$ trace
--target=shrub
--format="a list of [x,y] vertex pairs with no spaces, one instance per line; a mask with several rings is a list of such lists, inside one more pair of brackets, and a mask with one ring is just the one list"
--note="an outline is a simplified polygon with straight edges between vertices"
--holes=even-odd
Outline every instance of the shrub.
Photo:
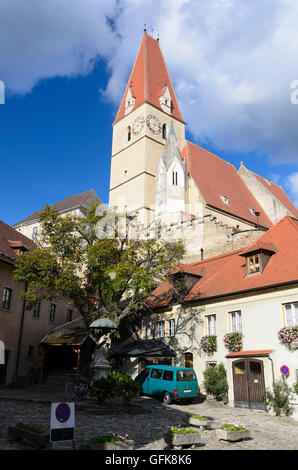
[[223,423],[222,424],[220,428],[221,429],[229,431],[237,431],[242,430],[246,431],[247,429],[244,425],[238,422],[232,421]]
[[125,400],[129,400],[134,397],[140,395],[141,388],[140,388],[139,384],[135,382],[129,374],[123,374],[118,371],[113,371],[109,373],[108,378],[101,378],[93,382],[90,392],[90,395],[96,398],[98,402],[106,400],[110,400],[117,395],[121,396]]
[[228,384],[226,376],[226,371],[223,364],[221,363],[214,367],[209,368],[204,371],[204,386],[206,393],[212,394],[218,399],[222,399],[222,397],[228,393]]
[[278,417],[280,415],[282,410],[284,410],[285,414],[288,415],[292,413],[292,408],[289,403],[290,395],[292,391],[291,387],[289,387],[287,383],[281,379],[278,381],[273,383],[273,390],[267,389],[265,391],[264,399],[265,405],[271,407]]
[[198,431],[190,428],[185,428],[178,425],[177,427],[171,426],[168,431],[174,434],[194,434],[198,433]]

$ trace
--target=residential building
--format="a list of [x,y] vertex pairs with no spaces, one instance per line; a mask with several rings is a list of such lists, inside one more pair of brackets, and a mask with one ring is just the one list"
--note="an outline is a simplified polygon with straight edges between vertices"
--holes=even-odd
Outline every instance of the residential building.
[[73,318],[77,318],[78,314],[75,309],[64,300],[55,300],[51,302],[43,300],[37,304],[33,310],[26,310],[26,305],[21,296],[22,292],[26,291],[26,284],[13,281],[13,274],[16,260],[20,254],[36,247],[33,241],[0,220],[0,347],[4,350],[0,356],[0,385],[7,385],[17,376],[24,376],[34,369],[37,379],[42,362],[42,358],[39,347],[41,340],[58,326],[69,321],[71,309]]

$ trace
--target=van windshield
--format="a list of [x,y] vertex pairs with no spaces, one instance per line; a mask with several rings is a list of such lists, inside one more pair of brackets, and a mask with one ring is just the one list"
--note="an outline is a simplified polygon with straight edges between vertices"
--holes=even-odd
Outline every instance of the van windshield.
[[176,376],[177,374],[177,381],[188,381],[195,380],[196,378],[193,370],[178,370]]

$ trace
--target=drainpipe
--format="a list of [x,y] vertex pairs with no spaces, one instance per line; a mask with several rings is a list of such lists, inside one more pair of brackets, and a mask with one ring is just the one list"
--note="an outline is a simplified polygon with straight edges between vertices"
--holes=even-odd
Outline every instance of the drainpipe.
[[271,357],[270,358],[270,354],[268,354],[268,358],[271,362],[272,370],[272,372],[273,386],[275,382],[274,372],[273,361]]
[[[16,362],[15,375],[16,377],[17,375],[19,366],[22,338],[23,329],[25,312],[26,302],[25,298],[23,301],[22,312],[20,329],[19,334],[18,345]],[[25,284],[25,290],[24,292],[26,293],[28,289],[28,281],[26,281]]]

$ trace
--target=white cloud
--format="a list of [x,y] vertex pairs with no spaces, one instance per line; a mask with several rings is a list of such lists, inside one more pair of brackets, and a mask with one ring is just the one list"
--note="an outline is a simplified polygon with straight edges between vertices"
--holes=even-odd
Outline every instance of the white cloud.
[[291,197],[295,205],[298,207],[298,172],[292,172],[288,177],[286,181],[286,187],[288,190]]
[[[291,104],[292,82],[298,79],[298,34],[297,27],[298,5],[297,0],[261,0],[254,2],[242,0],[125,0],[26,0],[2,0],[0,4],[0,77],[12,92],[26,93],[42,78],[89,73],[97,56],[105,57],[110,73],[110,80],[102,95],[118,106],[140,43],[144,22],[150,35],[153,25],[155,35],[159,33],[161,46],[170,72],[188,129],[201,144],[211,140],[221,150],[251,151],[257,149],[269,154],[275,163],[298,163],[298,105]],[[113,29],[106,20],[106,16],[113,17]]]

